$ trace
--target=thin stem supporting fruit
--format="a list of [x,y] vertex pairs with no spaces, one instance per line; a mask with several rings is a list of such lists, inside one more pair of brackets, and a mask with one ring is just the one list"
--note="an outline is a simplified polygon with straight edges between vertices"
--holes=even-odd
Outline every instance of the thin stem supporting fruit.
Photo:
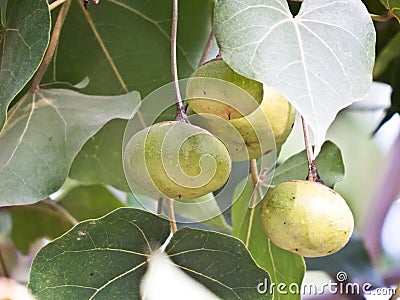
[[156,210],[157,215],[161,215],[162,213],[162,209],[164,201],[164,200],[161,196],[158,200],[157,205],[157,212]]
[[168,216],[170,221],[171,231],[173,234],[177,231],[177,227],[175,217],[173,204],[173,200],[169,198],[167,198],[166,201],[167,206],[167,210]]
[[321,180],[318,173],[313,150],[310,140],[309,129],[308,125],[303,116],[301,116],[302,125],[305,144],[308,162],[308,174],[306,179],[310,181],[319,182],[321,182]]
[[382,15],[370,14],[371,18],[373,21],[382,22],[386,22],[392,19],[394,16],[391,10],[389,10],[386,14]]
[[[252,226],[254,218],[255,208],[255,201],[257,193],[255,191],[251,200],[252,201],[250,209],[249,223],[248,230],[246,236],[245,246],[248,248],[251,234]],[[252,159],[249,161],[250,165],[250,171],[251,177],[253,182],[254,190],[259,188],[259,176],[257,168],[257,163],[256,159]]]
[[47,198],[47,199],[40,201],[43,203],[47,205],[62,215],[73,225],[79,224],[78,223],[78,221],[66,210],[54,200]]
[[45,54],[42,62],[32,80],[32,84],[31,89],[32,92],[36,92],[39,88],[40,83],[53,57],[58,44],[59,39],[62,28],[70,6],[71,4],[71,0],[67,0],[63,5],[60,10],[55,24],[53,30],[50,40],[48,48]]
[[177,64],[177,36],[178,14],[178,0],[173,0],[173,15],[172,19],[171,38],[171,70],[173,83],[175,92],[177,112],[176,117],[176,121],[180,121],[184,122],[189,123],[187,117],[184,106],[182,101],[179,83]]
[[69,0],[57,0],[53,1],[50,5],[49,3],[49,9],[50,11],[56,8],[65,2]]
[[198,67],[202,66],[207,60],[208,55],[211,48],[212,43],[214,38],[214,33],[212,29],[211,31],[208,38],[203,51],[202,55],[198,64]]
[[7,268],[2,252],[1,248],[0,251],[0,265],[3,272],[4,277],[10,278],[10,275]]

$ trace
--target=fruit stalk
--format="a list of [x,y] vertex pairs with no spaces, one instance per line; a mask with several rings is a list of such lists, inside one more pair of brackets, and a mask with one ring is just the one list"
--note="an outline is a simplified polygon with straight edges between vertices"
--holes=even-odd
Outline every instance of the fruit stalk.
[[63,5],[60,10],[55,24],[53,29],[48,48],[45,54],[42,62],[39,68],[34,76],[32,80],[31,91],[36,92],[39,88],[40,83],[53,57],[58,44],[59,39],[61,31],[71,3],[71,1],[66,1]]
[[176,117],[176,121],[180,121],[184,122],[189,123],[182,100],[180,90],[178,79],[177,60],[177,35],[178,13],[178,0],[173,0],[173,15],[172,19],[171,38],[171,70],[173,83],[175,92],[177,112]]
[[309,130],[308,125],[303,116],[301,116],[303,132],[306,150],[308,162],[308,174],[306,178],[309,181],[318,182],[323,183],[319,176],[315,160],[315,158],[312,146],[310,142]]

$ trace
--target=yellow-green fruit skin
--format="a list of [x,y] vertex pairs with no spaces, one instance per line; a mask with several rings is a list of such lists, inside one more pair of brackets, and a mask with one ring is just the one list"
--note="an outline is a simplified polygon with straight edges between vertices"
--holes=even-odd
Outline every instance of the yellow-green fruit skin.
[[292,130],[295,119],[295,109],[287,100],[287,99],[270,87],[264,85],[264,94],[263,99],[259,107],[247,116],[235,119],[225,121],[213,115],[201,116],[193,117],[193,122],[197,125],[208,130],[224,142],[230,153],[233,161],[238,162],[258,158],[267,153],[281,147],[288,137]]
[[223,143],[209,132],[202,128],[182,122],[170,121],[155,124],[136,133],[128,142],[124,151],[124,160],[125,172],[128,180],[138,185],[150,193],[166,196],[173,199],[192,199],[216,190],[224,184],[229,177],[231,169],[231,162],[229,154]]
[[[198,113],[213,114],[227,120],[239,118],[254,111],[261,102],[263,97],[263,88],[262,83],[243,76],[237,73],[232,69],[221,59],[216,59],[206,63],[198,68],[192,75],[187,84],[186,95],[189,105],[194,112]],[[221,82],[221,80],[225,81],[232,84]],[[209,80],[203,80],[200,78],[206,78]],[[219,79],[214,81],[210,79]]]
[[329,255],[338,251],[344,247],[350,239],[354,226],[354,221],[352,213],[345,200],[337,193],[328,187],[319,183],[299,180],[295,180],[282,183],[269,190],[260,205],[262,223],[266,233],[273,243],[282,248],[306,257],[319,257]]

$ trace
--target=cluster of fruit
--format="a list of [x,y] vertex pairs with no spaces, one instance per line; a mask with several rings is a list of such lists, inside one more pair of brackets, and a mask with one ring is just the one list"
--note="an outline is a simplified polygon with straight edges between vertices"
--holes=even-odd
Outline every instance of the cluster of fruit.
[[[198,68],[187,82],[186,95],[190,113],[189,120],[170,121],[157,123],[140,131],[131,137],[124,150],[125,171],[128,179],[149,192],[178,200],[191,199],[213,192],[222,187],[230,176],[232,161],[241,161],[254,159],[278,148],[285,142],[292,129],[295,117],[295,110],[285,98],[273,89],[236,73],[220,58],[208,62]],[[269,238],[278,246],[301,255],[314,257],[328,255],[341,249],[348,241],[352,233],[354,224],[352,213],[341,196],[323,184],[304,180],[286,182],[270,189],[258,207],[261,211],[263,226]]]

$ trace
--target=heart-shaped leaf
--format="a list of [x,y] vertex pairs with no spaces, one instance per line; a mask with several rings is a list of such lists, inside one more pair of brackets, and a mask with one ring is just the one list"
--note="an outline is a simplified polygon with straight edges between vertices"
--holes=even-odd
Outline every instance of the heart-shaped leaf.
[[32,264],[29,287],[32,292],[37,299],[91,299],[95,298],[112,299],[139,299],[139,289],[140,281],[146,270],[148,256],[165,242],[170,233],[169,222],[144,211],[126,208],[121,208],[99,219],[82,222],[61,237],[41,249]]
[[166,249],[167,253],[173,261],[189,275],[204,285],[216,295],[223,299],[272,299],[271,293],[261,294],[256,287],[261,283],[270,282],[268,273],[257,266],[244,245],[241,241],[220,233],[188,228],[182,228],[173,236]]
[[336,1],[328,0],[313,1],[304,0],[298,15],[292,17],[286,0],[260,0],[226,1],[220,0],[216,2],[214,22],[215,34],[224,60],[238,73],[260,81],[276,89],[286,97],[304,117],[313,131],[316,145],[315,153],[318,153],[323,143],[326,132],[339,110],[360,99],[368,92],[372,79],[371,75],[374,62],[375,30],[367,9],[361,1],[347,0]]
[[398,0],[380,0],[381,3],[389,10],[390,10],[391,14],[393,14],[396,19],[400,22],[400,1]]
[[[37,299],[140,299],[139,287],[146,272],[151,255],[158,252],[167,239],[170,233],[168,221],[145,211],[129,208],[121,208],[101,218],[82,222],[65,234],[42,248],[32,263],[29,288]],[[271,299],[271,293],[260,294],[257,289],[259,285],[269,282],[269,274],[257,266],[242,242],[230,236],[214,232],[185,228],[176,232],[168,244],[165,252],[178,267],[222,299]]]
[[118,96],[88,96],[73,91],[61,90],[42,90],[36,93],[29,93],[13,107],[8,121],[0,135],[0,191],[0,206],[34,203],[46,197],[60,188],[67,176],[70,167],[74,158],[86,141],[98,131],[108,121],[115,118],[129,118],[139,102],[139,96],[137,92]]
[[[302,294],[294,292],[288,287],[295,285],[300,288],[305,272],[305,264],[303,258],[300,256],[275,246],[268,238],[263,229],[259,209],[259,205],[253,208],[254,212],[249,208],[249,204],[253,191],[253,184],[251,178],[249,177],[240,183],[236,189],[235,197],[236,201],[232,207],[232,214],[233,230],[232,234],[248,244],[248,249],[256,262],[270,274],[271,281],[274,285],[270,288],[274,290],[273,299],[300,299]],[[277,290],[279,283],[282,287]],[[266,287],[268,291],[270,287]],[[238,195],[239,191],[242,194]]]
[[4,124],[8,105],[29,80],[37,69],[45,53],[49,40],[51,24],[47,0],[41,0],[34,1],[28,0],[10,0],[8,1],[1,1],[0,10],[1,19],[0,28],[0,132]]

